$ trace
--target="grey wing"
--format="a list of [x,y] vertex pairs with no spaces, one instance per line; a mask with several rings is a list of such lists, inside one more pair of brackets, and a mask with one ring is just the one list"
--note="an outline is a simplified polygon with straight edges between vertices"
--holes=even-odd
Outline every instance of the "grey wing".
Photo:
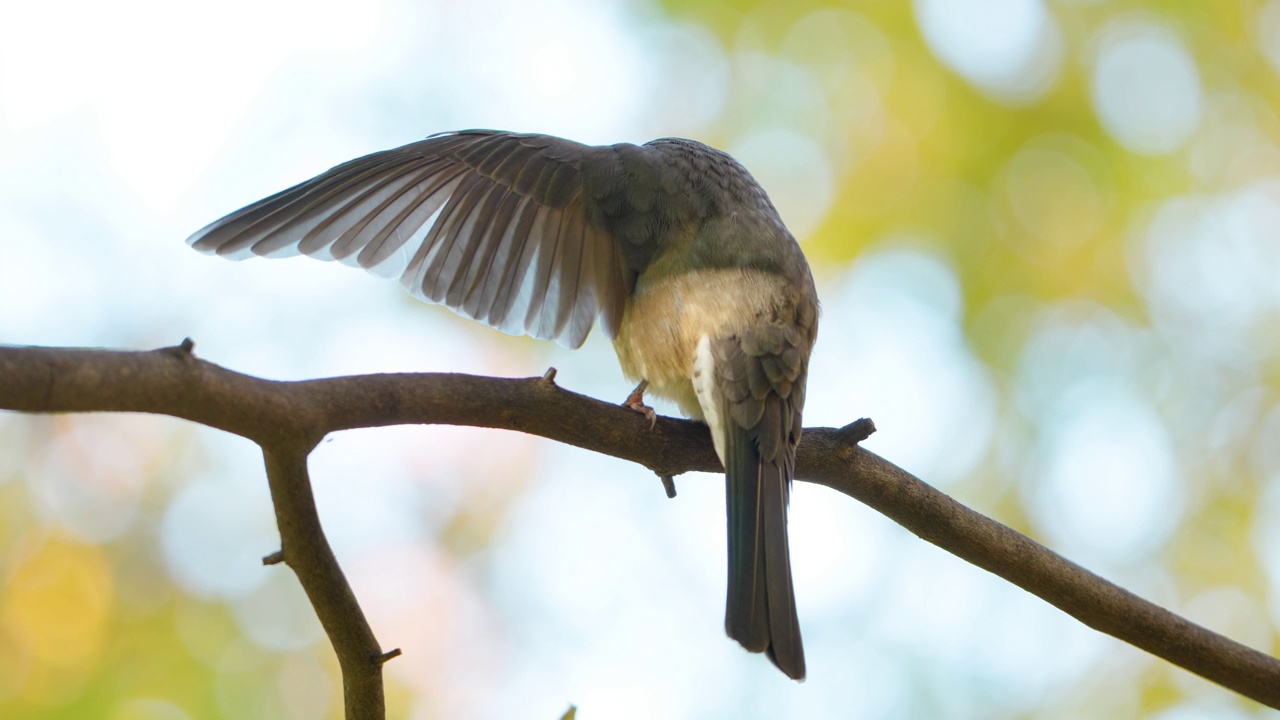
[[222,218],[193,234],[188,241],[195,249],[234,259],[302,255],[354,265],[385,277],[398,277],[410,293],[512,334],[524,333],[575,348],[582,344],[598,316],[609,337],[615,336],[631,280],[617,243],[601,223],[587,220],[581,163],[611,149],[596,148],[549,136],[483,131],[448,133],[353,160]]

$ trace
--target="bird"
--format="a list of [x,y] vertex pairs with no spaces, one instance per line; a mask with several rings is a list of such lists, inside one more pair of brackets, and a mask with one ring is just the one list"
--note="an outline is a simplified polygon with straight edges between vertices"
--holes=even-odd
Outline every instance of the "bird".
[[730,155],[700,142],[681,138],[592,146],[552,136],[487,130],[439,133],[403,146],[354,159],[212,222],[187,239],[196,250],[228,258],[303,256],[345,263],[399,281],[416,298],[437,303],[510,334],[524,334],[577,348],[597,322],[612,340],[624,375],[640,384],[624,404],[654,417],[643,401],[645,391],[673,401],[687,417],[705,422],[725,472],[728,554],[725,633],[748,651],[765,654],[788,677],[802,681],[806,671],[790,563],[788,512],[811,351],[816,340],[819,304],[809,262],[760,184]]

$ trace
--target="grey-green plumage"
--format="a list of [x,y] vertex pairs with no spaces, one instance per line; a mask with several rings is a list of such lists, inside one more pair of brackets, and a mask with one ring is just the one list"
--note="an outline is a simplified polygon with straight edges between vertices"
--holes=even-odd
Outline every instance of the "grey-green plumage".
[[302,254],[354,265],[385,276],[398,276],[409,292],[510,333],[525,333],[575,347],[583,342],[597,318],[614,343],[624,372],[708,424],[718,454],[725,466],[730,568],[725,631],[751,652],[765,652],[790,678],[803,678],[805,669],[789,564],[787,506],[801,424],[808,359],[816,336],[818,305],[808,264],[762,189],[744,168],[726,154],[691,140],[666,138],[639,146],[628,144],[594,147],[548,136],[477,130],[445,134],[357,159],[213,222],[189,238],[196,249],[233,258]]

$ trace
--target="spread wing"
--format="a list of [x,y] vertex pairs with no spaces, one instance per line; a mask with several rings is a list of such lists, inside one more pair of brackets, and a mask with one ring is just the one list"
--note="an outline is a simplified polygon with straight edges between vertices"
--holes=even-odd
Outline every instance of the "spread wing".
[[634,275],[596,206],[597,197],[623,188],[584,190],[583,166],[614,167],[618,148],[598,148],[548,136],[476,130],[433,136],[425,140],[353,160],[224,217],[192,235],[188,241],[196,250],[235,259],[254,256],[277,257],[301,254],[323,260],[336,260],[388,277],[399,277],[403,286],[418,299],[440,303],[510,334],[524,333],[571,347],[582,345],[597,316],[610,337],[614,337]]

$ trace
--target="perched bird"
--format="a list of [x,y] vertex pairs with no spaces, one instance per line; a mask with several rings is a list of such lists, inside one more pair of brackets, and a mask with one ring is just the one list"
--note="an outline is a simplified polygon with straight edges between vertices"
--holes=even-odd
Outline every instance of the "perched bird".
[[741,165],[725,153],[689,139],[666,138],[638,145],[589,146],[545,135],[471,130],[444,134],[351,161],[213,222],[188,239],[194,249],[231,258],[303,255],[342,262],[399,280],[412,294],[503,330],[580,347],[597,318],[613,342],[625,375],[640,383],[628,403],[641,410],[644,389],[675,401],[688,416],[705,421],[726,474],[728,553],[727,634],[751,652],[764,652],[790,678],[803,679],[805,666],[789,561],[787,507],[801,425],[808,361],[817,332],[818,300],[806,258],[761,187]]

